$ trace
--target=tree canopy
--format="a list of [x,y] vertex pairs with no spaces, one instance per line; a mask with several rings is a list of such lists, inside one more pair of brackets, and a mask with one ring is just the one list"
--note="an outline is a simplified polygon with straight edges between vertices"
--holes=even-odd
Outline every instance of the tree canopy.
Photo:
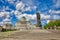
[[51,20],[49,23],[44,26],[44,28],[52,27],[56,26],[56,27],[60,26],[60,20]]

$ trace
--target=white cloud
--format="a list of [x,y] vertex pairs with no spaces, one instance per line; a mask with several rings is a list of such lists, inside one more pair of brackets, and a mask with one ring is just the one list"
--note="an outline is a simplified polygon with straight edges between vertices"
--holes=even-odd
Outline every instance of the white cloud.
[[[36,20],[36,14],[31,15],[33,14],[28,14],[24,13],[26,14],[22,14],[18,16],[17,17],[20,21],[22,17],[25,16],[27,21],[30,20]],[[51,18],[50,15],[47,15],[41,14],[41,19],[49,20]]]
[[2,25],[7,23],[11,23],[11,20],[9,19],[10,17],[10,12],[8,12],[2,11],[4,12],[0,12],[0,17],[4,17],[6,18],[1,21],[3,22],[0,22],[1,25],[2,23]]
[[5,14],[5,12],[0,12],[0,17],[3,17]]
[[36,20],[36,14],[35,14],[33,15],[32,16],[32,20]]
[[3,9],[8,10],[13,10],[11,9],[7,6]]
[[4,19],[4,20],[0,22],[1,27],[2,26],[8,23],[11,24],[11,20],[7,18]]
[[28,20],[36,20],[36,14],[32,15],[33,14],[26,14],[25,16],[28,22]]
[[[23,16],[24,16],[28,19],[26,20],[35,19],[37,18],[35,17],[34,19],[34,15],[33,15],[29,14],[31,15],[24,13],[23,15],[22,12],[27,11],[31,11],[33,8],[34,10],[38,7],[34,6],[32,7],[27,4],[24,4],[24,3],[20,1],[21,2],[17,1],[20,2],[16,4],[16,10],[14,14],[15,14],[18,19],[19,19]],[[28,7],[25,7],[26,6]],[[20,10],[22,11],[19,11]],[[33,17],[32,18],[32,16],[33,16]]]
[[37,7],[35,6],[31,7],[27,5],[29,7],[27,7],[22,11],[30,11],[33,10],[31,9],[36,10]]
[[[36,10],[37,7],[35,6],[30,6],[26,4],[22,3],[24,2],[20,2],[16,4],[16,10],[23,10],[21,12],[27,11],[31,11],[32,9]],[[27,7],[26,8],[26,6],[27,6]]]
[[31,7],[27,7],[24,11],[31,11]]
[[21,12],[16,10],[14,14],[18,16],[18,15],[23,14]]
[[3,11],[1,12],[0,13],[0,17],[2,17],[6,15],[7,15],[7,16],[11,13]]
[[49,15],[41,14],[41,19],[46,19],[47,20],[51,18],[51,16]]
[[8,2],[13,4],[15,0],[7,0]]
[[6,18],[3,20],[4,24],[10,23],[11,25],[11,20],[7,18]]
[[24,15],[26,14],[22,15],[25,16],[28,22],[28,20],[36,20],[36,15],[34,14],[35,15],[29,14]]
[[4,24],[4,22],[0,22],[0,26],[3,26]]
[[49,10],[49,13],[52,14],[60,14],[60,10],[56,11],[57,10]]
[[20,2],[16,4],[16,10],[28,11],[32,10],[31,9],[31,7],[27,5],[28,7],[24,8],[26,5],[27,4],[22,3],[24,2]]
[[58,15],[53,15],[53,19],[60,19],[60,16]]
[[14,12],[15,15],[19,20],[22,14],[22,12],[20,12],[17,10],[15,11]]
[[7,22],[8,21],[9,23],[10,19],[7,18],[3,20],[3,22]]
[[10,14],[14,14],[15,11],[13,9],[10,13]]
[[16,5],[16,10],[23,10],[25,5],[23,4],[25,3],[21,2],[17,4]]
[[13,0],[9,0],[7,1],[11,1]]
[[34,6],[34,10],[35,9],[38,7]]
[[23,16],[27,18],[26,19],[27,21],[31,19],[31,20],[35,20],[36,18],[35,13],[34,15],[30,14],[28,14],[24,13],[26,14],[22,14],[18,16],[16,16],[20,21]]
[[54,6],[58,8],[59,6],[60,8],[60,0],[57,0]]

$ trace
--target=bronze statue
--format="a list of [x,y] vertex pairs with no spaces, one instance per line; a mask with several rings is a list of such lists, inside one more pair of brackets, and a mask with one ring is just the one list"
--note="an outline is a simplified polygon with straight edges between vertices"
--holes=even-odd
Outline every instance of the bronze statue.
[[37,19],[37,25],[35,26],[42,28],[40,17],[40,13],[38,12],[36,13]]

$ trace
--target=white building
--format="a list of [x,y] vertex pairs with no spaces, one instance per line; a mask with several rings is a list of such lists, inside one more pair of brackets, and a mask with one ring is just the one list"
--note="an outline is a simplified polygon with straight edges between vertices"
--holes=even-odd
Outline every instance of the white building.
[[30,22],[25,20],[27,19],[23,16],[21,20],[17,22],[15,26],[17,26],[14,28],[19,29],[26,29],[27,27],[27,30],[30,25]]

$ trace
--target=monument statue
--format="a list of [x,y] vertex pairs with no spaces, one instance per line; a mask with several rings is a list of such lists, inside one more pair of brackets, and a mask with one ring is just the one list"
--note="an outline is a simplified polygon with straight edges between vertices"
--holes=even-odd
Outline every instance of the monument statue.
[[36,13],[37,19],[37,25],[35,26],[42,28],[40,17],[40,13],[38,12]]

